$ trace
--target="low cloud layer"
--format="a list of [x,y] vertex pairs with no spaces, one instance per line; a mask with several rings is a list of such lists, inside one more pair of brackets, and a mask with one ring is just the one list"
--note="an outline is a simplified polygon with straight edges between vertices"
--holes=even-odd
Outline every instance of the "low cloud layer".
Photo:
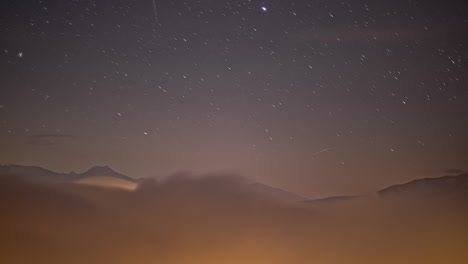
[[467,263],[468,255],[464,249],[468,246],[468,233],[466,209],[450,200],[435,204],[430,208],[399,201],[383,201],[372,198],[355,203],[330,205],[326,203],[318,205],[284,202],[250,188],[250,181],[234,175],[215,175],[197,176],[181,174],[159,182],[149,180],[142,182],[137,190],[131,191],[69,184],[59,185],[40,185],[21,181],[14,177],[0,177],[0,207],[2,211],[0,222],[0,256],[3,263],[44,263],[93,264],[102,263],[125,264],[129,263],[208,264],[254,263],[258,264],[311,263],[337,264],[344,263]]
[[449,169],[445,170],[446,173],[453,174],[463,174],[468,172],[462,170],[456,169]]

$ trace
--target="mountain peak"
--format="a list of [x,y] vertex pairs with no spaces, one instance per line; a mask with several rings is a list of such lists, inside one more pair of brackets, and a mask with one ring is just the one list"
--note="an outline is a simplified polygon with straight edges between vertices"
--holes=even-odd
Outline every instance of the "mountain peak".
[[119,173],[113,170],[111,167],[107,166],[93,166],[95,167],[91,167],[89,170],[79,175],[82,177],[87,177],[104,176],[108,176],[122,179],[134,182],[134,179]]
[[116,173],[112,168],[106,165],[107,166],[94,166],[87,170],[85,173],[89,172],[98,173],[112,173],[112,174]]

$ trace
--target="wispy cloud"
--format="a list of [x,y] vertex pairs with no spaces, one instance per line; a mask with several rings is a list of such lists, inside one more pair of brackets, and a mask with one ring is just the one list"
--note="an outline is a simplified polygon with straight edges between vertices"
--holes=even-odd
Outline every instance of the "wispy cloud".
[[445,170],[446,173],[455,174],[462,174],[466,173],[466,171],[455,169],[449,169]]
[[36,135],[31,135],[27,137],[27,144],[31,145],[42,146],[48,146],[55,145],[66,140],[70,140],[76,138],[72,135],[68,134],[34,134]]

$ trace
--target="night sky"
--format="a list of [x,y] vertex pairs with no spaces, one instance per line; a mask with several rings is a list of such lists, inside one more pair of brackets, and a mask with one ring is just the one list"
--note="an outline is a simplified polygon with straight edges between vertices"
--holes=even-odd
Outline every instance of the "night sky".
[[331,1],[293,0],[289,1],[221,0],[177,1],[153,0],[10,0],[1,2],[0,81],[0,164],[35,165],[58,171],[83,171],[94,165],[106,165],[133,177],[163,177],[182,170],[205,172],[227,171],[312,197],[339,194],[365,193],[388,185],[421,177],[441,175],[447,170],[468,170],[468,6],[463,0],[357,0]]

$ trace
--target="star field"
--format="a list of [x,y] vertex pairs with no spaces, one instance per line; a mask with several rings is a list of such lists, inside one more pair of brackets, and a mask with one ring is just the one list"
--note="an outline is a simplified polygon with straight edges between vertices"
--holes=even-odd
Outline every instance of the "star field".
[[[195,1],[154,1],[142,1],[122,0],[84,1],[21,0],[2,3],[0,71],[0,163],[37,165],[61,171],[82,170],[92,165],[109,165],[129,175],[161,177],[180,170],[211,171],[228,170],[312,196],[340,193],[360,193],[398,182],[423,176],[438,175],[449,169],[465,170],[468,158],[468,93],[467,89],[468,29],[468,10],[463,1],[378,0],[316,1],[234,1],[199,0]],[[27,140],[39,135],[42,140]]]

